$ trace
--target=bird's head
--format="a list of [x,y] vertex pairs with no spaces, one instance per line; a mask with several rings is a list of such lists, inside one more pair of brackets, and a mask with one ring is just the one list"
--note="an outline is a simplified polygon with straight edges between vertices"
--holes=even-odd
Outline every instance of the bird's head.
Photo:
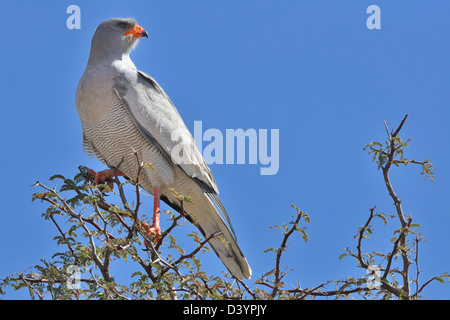
[[99,51],[119,51],[127,53],[133,49],[137,44],[140,38],[144,37],[148,38],[148,34],[142,27],[138,25],[136,20],[132,18],[112,18],[101,23],[96,30],[92,40],[92,47]]

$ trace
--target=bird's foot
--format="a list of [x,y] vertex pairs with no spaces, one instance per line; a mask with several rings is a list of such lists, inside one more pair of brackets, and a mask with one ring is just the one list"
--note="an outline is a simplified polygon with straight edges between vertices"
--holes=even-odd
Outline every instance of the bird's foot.
[[95,170],[89,169],[88,168],[88,173],[92,175],[96,184],[107,184],[112,190],[113,188],[113,184],[116,174],[118,175],[116,176],[125,176],[122,172],[118,170],[115,172],[116,171],[112,169],[108,169],[98,172],[93,171]]
[[[150,239],[153,238],[154,238],[156,243],[159,242],[161,235],[161,230],[159,226],[152,225],[151,227],[147,222],[142,222],[142,227],[144,228],[146,235],[146,237]],[[146,239],[145,241],[144,239],[144,244],[147,248],[148,247],[150,246]]]

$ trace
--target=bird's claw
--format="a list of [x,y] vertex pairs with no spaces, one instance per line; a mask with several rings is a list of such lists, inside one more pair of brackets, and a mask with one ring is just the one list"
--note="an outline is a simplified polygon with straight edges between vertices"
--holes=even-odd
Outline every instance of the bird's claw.
[[94,179],[96,185],[100,184],[104,184],[108,185],[112,190],[113,188],[113,183],[116,176],[125,176],[122,172],[118,170],[116,171],[112,169],[107,169],[102,171],[96,172],[92,169],[88,169],[87,171]]
[[[159,226],[151,226],[146,223],[147,222],[142,222],[142,227],[144,228],[146,235],[147,238],[154,238],[156,243],[159,242],[159,241],[161,237],[161,230]],[[147,248],[148,247],[150,246],[146,239],[145,241],[144,239],[144,244]]]

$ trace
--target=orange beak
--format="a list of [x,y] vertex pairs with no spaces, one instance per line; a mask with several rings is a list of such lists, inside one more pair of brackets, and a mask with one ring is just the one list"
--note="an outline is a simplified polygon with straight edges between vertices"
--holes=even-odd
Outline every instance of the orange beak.
[[148,34],[147,33],[141,26],[137,25],[135,25],[127,30],[123,35],[132,35],[138,38],[143,37],[143,36],[147,38],[148,38]]

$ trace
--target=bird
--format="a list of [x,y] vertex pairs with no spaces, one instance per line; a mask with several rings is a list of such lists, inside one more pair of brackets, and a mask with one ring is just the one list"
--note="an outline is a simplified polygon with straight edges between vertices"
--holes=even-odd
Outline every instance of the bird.
[[[219,191],[211,171],[205,162],[182,118],[169,97],[153,77],[137,68],[130,57],[130,53],[143,37],[148,38],[148,32],[133,18],[112,18],[101,23],[94,32],[87,64],[76,89],[75,104],[81,123],[83,148],[89,156],[95,157],[106,165],[108,169],[98,172],[93,171],[96,183],[109,182],[116,175],[134,178],[140,167],[139,186],[154,196],[153,223],[146,231],[158,236],[162,233],[159,223],[160,199],[178,212],[182,209],[203,235],[217,255],[233,277],[250,279],[252,272],[248,262],[240,248],[228,214],[218,195]],[[180,194],[189,196],[192,200],[181,205],[174,190]],[[152,168],[141,167],[136,158],[152,163]]]

